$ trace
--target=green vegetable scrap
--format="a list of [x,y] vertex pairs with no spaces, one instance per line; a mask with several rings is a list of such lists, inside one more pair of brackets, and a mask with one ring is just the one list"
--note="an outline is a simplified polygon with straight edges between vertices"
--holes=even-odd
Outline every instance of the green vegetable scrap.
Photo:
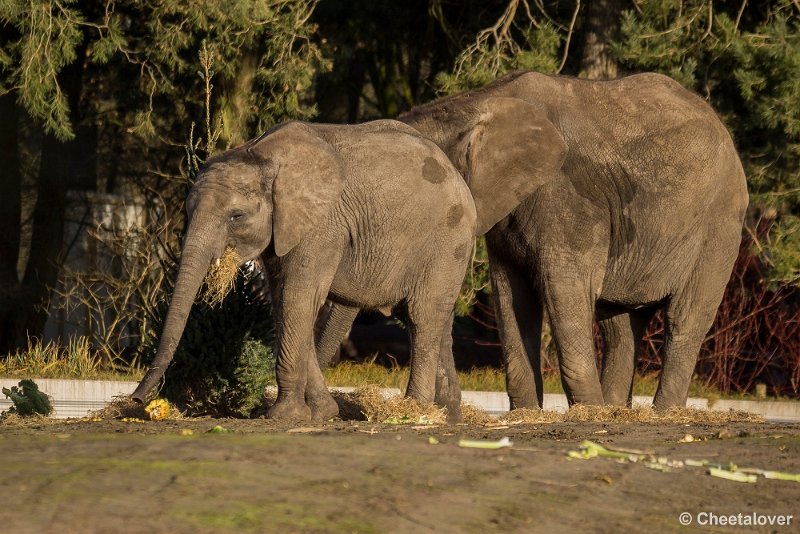
[[734,463],[721,464],[703,460],[688,459],[684,461],[676,460],[671,460],[665,456],[657,457],[652,454],[618,451],[606,448],[596,443],[587,440],[580,443],[580,450],[568,451],[568,458],[581,459],[589,459],[597,457],[607,457],[614,458],[621,462],[639,462],[647,468],[663,472],[670,472],[673,468],[692,467],[701,467],[706,468],[711,476],[728,480],[745,483],[755,483],[760,475],[764,478],[800,482],[800,474],[796,474],[752,468],[740,468]]
[[670,472],[674,468],[681,468],[684,466],[684,462],[677,460],[671,460],[665,456],[661,456],[654,459],[651,458],[651,461],[644,462],[645,466],[651,469],[663,472]]
[[738,471],[738,466],[731,462],[727,464],[716,463],[710,462],[707,460],[698,460],[688,459],[684,462],[686,466],[695,467],[706,467],[720,469],[730,471]]
[[768,479],[782,480],[800,482],[800,474],[797,474],[766,470],[755,468],[742,468],[738,471],[756,475],[761,475]]
[[421,415],[416,417],[407,415],[400,416],[390,416],[381,422],[385,424],[396,425],[412,424],[423,425],[433,425],[437,423],[426,415]]
[[644,454],[616,451],[605,447],[597,443],[587,440],[580,442],[580,451],[568,451],[568,457],[576,459],[589,459],[597,457],[606,457],[615,458],[624,461],[636,462],[648,456]]
[[498,449],[506,447],[512,447],[513,444],[508,437],[504,437],[501,439],[496,441],[486,440],[474,440],[460,439],[458,443],[458,447],[485,449]]
[[52,405],[47,395],[39,390],[37,385],[33,380],[27,379],[19,381],[18,386],[2,389],[3,394],[12,400],[13,406],[9,409],[9,413],[13,413],[23,416],[29,416],[37,414],[46,416],[51,414],[53,410]]
[[746,483],[755,483],[757,480],[757,475],[745,473],[740,471],[731,471],[714,467],[708,467],[708,473],[712,476],[728,480]]

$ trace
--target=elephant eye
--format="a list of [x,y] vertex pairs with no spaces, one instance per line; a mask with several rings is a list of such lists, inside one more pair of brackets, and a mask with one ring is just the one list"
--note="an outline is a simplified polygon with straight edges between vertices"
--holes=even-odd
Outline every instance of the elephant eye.
[[245,217],[245,213],[238,211],[234,212],[232,212],[229,217],[229,221],[234,223],[239,222]]

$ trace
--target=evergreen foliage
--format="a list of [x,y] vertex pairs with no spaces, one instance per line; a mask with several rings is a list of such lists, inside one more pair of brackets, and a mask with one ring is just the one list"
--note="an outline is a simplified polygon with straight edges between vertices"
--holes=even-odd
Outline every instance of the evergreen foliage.
[[9,413],[17,414],[21,416],[42,415],[46,416],[50,414],[53,409],[48,396],[39,390],[38,386],[33,380],[27,379],[19,381],[18,386],[13,386],[10,388],[2,388],[2,393],[14,403]]
[[[275,358],[273,352],[273,333],[270,303],[248,302],[240,289],[229,293],[218,309],[200,303],[194,304],[172,362],[166,371],[161,396],[195,414],[205,414],[246,416],[263,401],[266,385],[275,384]],[[145,344],[143,358],[147,364],[154,358],[158,345],[158,336],[150,336]],[[159,316],[160,322],[166,319],[166,304]],[[162,324],[156,323],[153,331],[160,332]]]
[[637,9],[624,12],[621,28],[621,38],[612,48],[621,65],[628,71],[655,71],[669,75],[707,99],[718,112],[732,133],[746,171],[753,209],[751,216],[776,220],[759,251],[770,267],[769,278],[773,281],[800,285],[800,141],[800,6],[791,1],[713,3],[709,0],[675,1],[665,2],[640,2]]

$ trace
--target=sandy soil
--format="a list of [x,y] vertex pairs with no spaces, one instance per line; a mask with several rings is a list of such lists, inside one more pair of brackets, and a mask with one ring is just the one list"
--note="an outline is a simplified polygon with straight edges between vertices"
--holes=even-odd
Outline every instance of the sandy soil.
[[[340,532],[658,532],[702,530],[716,532],[797,532],[800,525],[800,483],[760,478],[752,485],[710,477],[704,467],[684,467],[661,473],[638,463],[621,463],[611,458],[576,460],[566,458],[586,438],[610,447],[646,449],[672,460],[698,459],[800,473],[800,425],[733,423],[721,425],[664,425],[633,423],[560,423],[489,428],[473,425],[418,427],[347,421],[300,427],[258,419],[248,420],[199,418],[156,422],[93,421],[81,420],[0,424],[0,469],[4,488],[0,502],[2,532]],[[794,516],[789,526],[699,526],[712,517],[754,513],[768,523],[770,515]],[[458,447],[461,438],[496,440],[505,436],[512,440],[513,448],[485,450]],[[225,434],[206,433],[217,424],[233,432]],[[684,512],[691,514],[692,525],[682,526],[679,517]],[[696,441],[681,442],[690,433]]]

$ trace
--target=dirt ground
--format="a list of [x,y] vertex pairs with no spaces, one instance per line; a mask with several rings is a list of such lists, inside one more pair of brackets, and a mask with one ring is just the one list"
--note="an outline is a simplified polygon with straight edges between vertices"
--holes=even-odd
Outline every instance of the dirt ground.
[[[3,489],[0,499],[0,523],[3,532],[416,532],[658,532],[702,530],[712,532],[798,532],[800,524],[800,482],[759,478],[755,484],[712,478],[703,467],[675,467],[669,472],[656,471],[640,463],[622,463],[610,458],[568,459],[567,454],[587,438],[608,447],[647,450],[671,460],[697,459],[800,474],[800,425],[737,423],[720,424],[562,423],[486,427],[477,425],[433,426],[390,425],[360,421],[339,421],[310,426],[287,425],[265,420],[191,418],[153,422],[46,420],[0,424],[0,467]],[[491,451],[458,446],[459,439],[497,440],[507,436],[514,446]],[[739,522],[755,521],[763,526],[720,526],[731,514]],[[232,432],[223,434],[206,432],[218,424]],[[788,515],[791,525],[768,525]],[[689,514],[691,525],[681,525],[681,513]],[[694,441],[681,442],[690,433]]]

